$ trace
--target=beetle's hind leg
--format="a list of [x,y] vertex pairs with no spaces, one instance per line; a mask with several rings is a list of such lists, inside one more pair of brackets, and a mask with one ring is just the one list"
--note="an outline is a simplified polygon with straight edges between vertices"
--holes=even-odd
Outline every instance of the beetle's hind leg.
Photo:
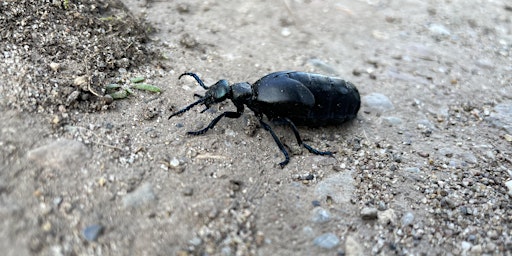
[[260,123],[264,129],[268,131],[272,136],[274,140],[285,157],[285,160],[279,164],[281,167],[282,168],[288,164],[290,159],[289,156],[289,155],[284,146],[272,129],[269,125],[261,120],[261,118],[259,119]]
[[329,151],[320,151],[314,148],[303,142],[301,138],[297,128],[293,122],[290,119],[286,118],[281,119],[283,120],[289,125],[293,132],[299,145],[301,145],[303,146],[311,152],[311,153],[319,155],[331,155],[331,157],[333,153]]

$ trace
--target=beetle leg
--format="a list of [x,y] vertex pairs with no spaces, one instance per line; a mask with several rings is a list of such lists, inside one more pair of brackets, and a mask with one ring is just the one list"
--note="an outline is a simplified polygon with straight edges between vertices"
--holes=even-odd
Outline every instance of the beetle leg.
[[198,131],[191,131],[187,132],[187,134],[194,135],[199,135],[203,134],[209,130],[210,129],[214,128],[214,127],[223,117],[232,118],[238,118],[240,117],[242,113],[240,112],[235,112],[227,111],[225,112],[213,119],[208,126]]
[[203,81],[196,75],[198,74],[188,72],[186,73],[184,73],[180,75],[178,79],[182,79],[180,78],[186,75],[191,76],[198,82],[200,86],[207,90],[209,89],[209,87],[204,85]]
[[272,129],[268,124],[264,122],[260,119],[260,123],[264,129],[268,131],[272,136],[274,140],[285,157],[285,160],[279,164],[281,167],[282,168],[288,164],[290,159],[289,156],[289,155],[284,146]]
[[303,146],[311,152],[311,153],[319,155],[332,155],[332,152],[328,151],[320,151],[318,150],[313,148],[307,144],[303,142],[301,138],[297,128],[293,122],[289,119],[287,118],[283,118],[284,121],[289,125],[293,132],[299,145],[301,145]]

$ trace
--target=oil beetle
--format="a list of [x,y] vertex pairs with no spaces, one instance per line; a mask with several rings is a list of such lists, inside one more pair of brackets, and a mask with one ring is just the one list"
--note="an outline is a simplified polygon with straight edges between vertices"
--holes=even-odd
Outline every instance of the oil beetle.
[[211,121],[209,125],[198,131],[188,131],[189,135],[200,135],[213,128],[223,117],[232,118],[239,118],[244,111],[244,105],[254,112],[262,127],[269,132],[285,157],[284,161],[280,163],[281,168],[289,163],[289,154],[280,140],[269,125],[263,121],[263,114],[271,121],[278,121],[288,125],[292,130],[299,145],[303,146],[312,153],[320,155],[333,155],[328,151],[320,151],[303,142],[295,125],[301,125],[314,127],[339,124],[351,119],[355,118],[360,107],[360,96],[356,87],[351,83],[338,78],[309,73],[290,71],[281,71],[266,75],[252,85],[246,82],[229,85],[228,80],[220,80],[211,87],[205,86],[202,80],[194,73],[184,73],[180,75],[179,79],[184,76],[191,76],[198,82],[200,86],[207,90],[205,96],[194,94],[200,99],[169,116],[169,119],[183,113],[200,104],[204,104],[206,108],[200,112],[202,113],[215,104],[230,98],[237,108],[236,112],[228,111],[224,112]]

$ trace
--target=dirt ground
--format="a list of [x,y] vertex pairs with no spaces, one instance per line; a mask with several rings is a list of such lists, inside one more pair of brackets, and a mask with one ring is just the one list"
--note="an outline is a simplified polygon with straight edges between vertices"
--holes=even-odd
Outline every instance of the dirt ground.
[[[52,1],[0,1],[0,169],[0,251],[5,255],[483,255],[512,255],[512,5],[506,1],[333,0],[223,1],[56,0]],[[191,78],[177,79],[182,72],[195,72],[209,85],[220,79],[254,82],[268,73],[281,70],[294,70],[338,76],[355,84],[362,96],[362,107],[356,119],[344,125],[316,128],[299,127],[303,139],[316,148],[336,152],[335,157],[315,156],[297,145],[291,131],[285,127],[272,126],[291,154],[291,162],[282,170],[277,164],[284,159],[269,133],[259,127],[253,114],[248,109],[240,119],[225,119],[203,136],[188,136],[185,132],[202,128],[223,111],[235,109],[231,102],[222,103],[201,114],[201,106],[169,120],[169,115],[194,101],[194,93],[205,93]],[[161,92],[137,89],[136,77],[145,77],[144,83],[161,88]]]

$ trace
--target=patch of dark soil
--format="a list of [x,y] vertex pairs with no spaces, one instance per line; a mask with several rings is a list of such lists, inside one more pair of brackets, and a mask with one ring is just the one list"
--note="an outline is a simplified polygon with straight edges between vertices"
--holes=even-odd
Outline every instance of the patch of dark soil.
[[[94,111],[105,106],[106,102],[102,100],[105,84],[123,70],[128,70],[154,58],[158,54],[145,44],[148,40],[148,34],[152,31],[151,27],[129,13],[122,2],[115,0],[49,1],[22,0],[3,2],[0,11],[0,49],[2,62],[7,64],[2,72],[10,77],[10,81],[3,81],[4,85],[0,86],[0,99],[10,107],[28,111],[52,113],[56,111],[63,112],[67,109],[79,109],[83,111]],[[7,90],[5,86],[20,88]]]

